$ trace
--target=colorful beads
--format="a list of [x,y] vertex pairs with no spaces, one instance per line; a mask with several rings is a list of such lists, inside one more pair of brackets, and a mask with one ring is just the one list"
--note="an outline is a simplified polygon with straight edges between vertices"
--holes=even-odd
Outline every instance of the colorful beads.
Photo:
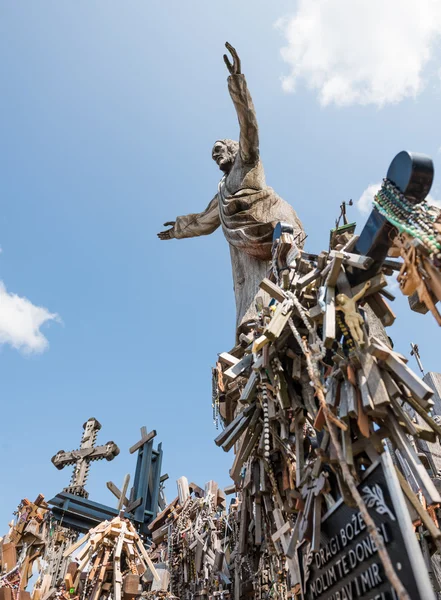
[[375,198],[373,203],[376,209],[384,216],[401,232],[405,232],[423,242],[425,246],[429,249],[431,253],[437,253],[441,248],[441,244],[438,240],[436,233],[433,226],[434,221],[434,217],[429,211],[429,206],[426,201],[415,206],[408,201],[402,192],[389,181],[385,179],[381,188]]

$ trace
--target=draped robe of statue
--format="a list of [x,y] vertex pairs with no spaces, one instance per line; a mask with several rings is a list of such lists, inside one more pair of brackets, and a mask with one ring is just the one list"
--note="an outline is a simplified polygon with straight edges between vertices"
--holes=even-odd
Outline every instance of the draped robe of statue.
[[239,149],[231,169],[220,181],[217,193],[203,212],[177,217],[174,226],[174,237],[179,239],[211,234],[221,225],[230,247],[236,307],[236,324],[238,328],[255,317],[254,301],[260,282],[268,273],[274,227],[280,221],[290,223],[294,228],[294,235],[303,232],[303,227],[293,208],[266,185],[264,170],[260,158],[257,120],[252,100],[243,74],[233,74],[228,79],[228,88],[236,110],[240,126]]

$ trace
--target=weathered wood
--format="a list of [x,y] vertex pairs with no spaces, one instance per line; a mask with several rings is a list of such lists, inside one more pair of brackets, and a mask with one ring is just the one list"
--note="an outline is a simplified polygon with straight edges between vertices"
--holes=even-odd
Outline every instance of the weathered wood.
[[252,354],[248,354],[243,357],[237,364],[233,365],[228,369],[224,373],[224,377],[229,378],[227,379],[233,380],[241,374],[251,366],[253,359]]
[[270,341],[270,339],[264,334],[263,334],[257,338],[254,342],[252,348],[253,353],[257,353],[265,347]]
[[331,264],[331,268],[329,273],[324,284],[328,287],[335,287],[337,283],[338,276],[339,276],[344,257],[344,253],[339,251],[334,251],[333,258]]
[[313,530],[311,544],[311,550],[314,552],[318,552],[320,548],[321,519],[322,517],[321,513],[322,511],[322,502],[323,498],[322,494],[320,494],[314,498],[313,515]]
[[133,600],[137,597],[140,596],[140,592],[139,588],[140,584],[140,576],[132,573],[127,573],[123,579],[123,600]]
[[364,270],[367,270],[374,263],[373,259],[367,256],[359,255],[348,252],[343,250],[340,252],[335,250],[331,250],[330,257],[334,258],[343,254],[343,264]]
[[402,396],[402,392],[394,380],[387,371],[383,370],[382,369],[381,373],[384,380],[389,397],[392,399],[400,398]]
[[282,332],[289,320],[291,316],[293,309],[293,304],[291,300],[285,300],[283,303],[279,304],[269,324],[265,330],[264,329],[264,334],[269,340],[273,341],[279,338]]
[[[366,291],[364,295],[364,299],[375,293],[380,291],[383,288],[387,286],[387,281],[385,277],[381,272],[370,279],[370,287]],[[366,282],[357,285],[352,288],[352,295],[354,296],[358,294],[364,287]]]
[[407,366],[398,356],[379,341],[373,338],[370,346],[368,350],[374,355],[378,355],[391,372],[411,391],[413,396],[423,405],[423,408],[428,406],[427,402],[432,398],[434,391]]
[[[375,359],[370,355],[363,352],[358,352],[357,355],[363,370],[363,371],[374,407],[374,409],[370,409],[373,414],[383,417],[386,415],[385,408],[390,405],[390,401],[386,387]],[[366,407],[368,413],[370,408]]]
[[244,491],[242,494],[242,499],[240,511],[240,519],[239,542],[239,554],[243,556],[246,552],[246,545],[248,529],[248,511],[246,505],[245,498],[246,498]]
[[190,494],[187,477],[183,476],[177,480],[178,495],[179,499],[179,503],[182,507],[190,496]]
[[300,521],[300,518],[297,518],[286,550],[285,553],[288,558],[293,558],[295,554],[296,549],[298,540]]
[[390,424],[390,433],[392,438],[402,454],[406,459],[413,473],[419,484],[428,504],[431,505],[441,503],[441,498],[425,468],[419,459],[406,436],[403,432],[395,416],[389,411],[388,416],[388,420]]
[[308,273],[300,278],[296,283],[296,287],[299,291],[305,287],[313,282],[321,276],[322,272],[320,269],[317,268],[312,270]]
[[194,494],[196,498],[203,498],[205,494],[205,490],[193,482],[189,483],[189,488],[190,492]]
[[227,352],[222,352],[224,353],[219,354],[219,361],[228,366],[232,366],[238,363],[239,359],[232,355]]
[[435,525],[433,521],[421,504],[417,497],[400,471],[396,468],[397,475],[401,488],[413,507],[415,509],[432,538],[439,544],[441,543],[441,532]]
[[296,468],[296,486],[300,488],[303,472],[304,459],[303,440],[303,424],[304,422],[299,413],[295,416],[295,438],[296,460],[297,461]]
[[337,398],[337,392],[338,382],[336,378],[332,377],[328,377],[326,381],[327,388],[326,397],[326,402],[328,406],[335,406]]
[[348,416],[353,418],[357,418],[358,414],[358,406],[357,399],[356,390],[352,384],[352,383],[347,380],[345,380],[343,384],[345,387],[346,394],[347,396]]
[[346,274],[344,267],[342,267],[339,272],[337,280],[336,287],[339,293],[342,293],[346,295],[350,298],[354,297],[353,296],[352,289]]
[[151,432],[144,436],[135,444],[129,449],[130,454],[132,454],[138,450],[142,446],[150,441],[157,435],[156,430],[152,430]]
[[12,589],[8,587],[0,587],[0,600],[14,600],[14,596],[12,594]]
[[367,411],[368,413],[374,410],[374,404],[367,384],[367,380],[364,373],[362,369],[359,369],[356,374],[358,385],[361,395],[363,409]]
[[225,442],[231,434],[236,428],[243,419],[244,418],[253,413],[256,407],[256,403],[254,403],[247,407],[235,417],[231,423],[217,436],[215,440],[215,445],[220,446],[225,443]]
[[286,533],[291,531],[291,526],[289,522],[285,522],[272,536],[273,543],[279,540]]
[[267,293],[273,298],[279,302],[283,302],[286,298],[286,295],[282,289],[277,285],[267,278],[264,278],[260,283],[259,287]]
[[250,413],[241,420],[237,426],[232,432],[225,442],[222,444],[222,448],[226,453],[230,450],[246,429],[250,425],[253,418],[253,414],[255,414],[258,410],[260,415],[260,410],[256,409],[255,413]]
[[178,496],[160,513],[157,516],[148,526],[148,530],[152,531],[161,524],[162,524],[170,513],[176,506],[177,505],[179,500],[179,496]]
[[417,437],[418,433],[415,424],[411,420],[409,416],[403,408],[402,408],[398,398],[391,398],[391,402],[392,408],[399,422],[407,431],[411,435]]
[[323,341],[326,348],[331,348],[335,341],[336,335],[336,319],[335,296],[335,287],[328,286],[326,287],[325,304],[325,312],[323,318]]
[[396,316],[386,301],[379,292],[375,292],[377,293],[372,294],[367,298],[367,302],[375,314],[380,320],[384,327],[392,326],[396,319]]
[[255,523],[254,542],[257,546],[261,545],[262,541],[262,517],[261,500],[260,496],[256,496],[254,501],[255,517]]
[[322,321],[324,313],[323,312],[322,305],[318,304],[309,309],[307,314],[311,320],[318,322],[318,323]]
[[78,564],[73,561],[68,564],[65,575],[65,580],[64,578],[66,590],[67,589],[68,590],[74,587],[74,580],[78,570]]
[[403,397],[405,402],[409,404],[430,427],[435,431],[439,438],[441,438],[441,426],[437,424],[422,406],[410,395],[404,395]]
[[244,463],[248,458],[256,444],[256,443],[260,436],[262,431],[262,424],[258,422],[255,427],[253,432],[248,429],[239,449],[236,454],[235,459],[229,473],[234,482],[238,484],[240,472]]
[[213,499],[215,505],[217,506],[217,501],[218,485],[216,481],[212,480],[209,481],[205,483],[205,496],[206,498],[210,494]]
[[126,495],[130,479],[130,475],[126,473],[121,491],[120,496],[117,507],[117,510],[120,511],[123,509],[124,504],[128,505]]
[[[106,483],[106,485],[110,492],[119,500],[120,500],[121,496],[121,492],[113,482],[110,481]],[[123,499],[123,503],[127,506],[129,502],[128,498],[124,495]]]
[[245,403],[245,402],[249,403],[254,399],[256,392],[259,379],[257,373],[253,371],[250,376],[245,387],[242,392],[240,399],[241,402]]
[[160,582],[160,578],[156,570],[154,565],[146,551],[142,542],[139,538],[135,542],[142,556],[156,581]]
[[17,556],[16,545],[11,542],[7,543],[3,543],[2,546],[2,558],[1,556],[3,571],[7,572],[11,570],[16,566],[17,562]]

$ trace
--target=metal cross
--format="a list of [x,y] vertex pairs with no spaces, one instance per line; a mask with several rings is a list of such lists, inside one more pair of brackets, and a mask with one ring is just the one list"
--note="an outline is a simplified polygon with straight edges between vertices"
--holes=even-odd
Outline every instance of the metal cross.
[[410,344],[411,348],[411,353],[410,351],[411,356],[415,356],[418,366],[422,374],[424,375],[424,371],[422,363],[418,345],[411,342]]
[[130,513],[144,535],[147,531],[147,526],[156,516],[159,508],[166,501],[160,486],[167,479],[168,475],[161,476],[162,454],[162,447],[160,443],[157,449],[153,449],[153,441],[157,434],[155,429],[148,433],[144,425],[141,429],[141,439],[128,450],[131,454],[138,452],[137,462],[133,486],[129,498],[112,482],[107,482],[107,487],[119,500],[118,507],[120,511],[124,507],[126,513]]
[[79,449],[73,451],[67,452],[60,450],[51,460],[55,467],[60,470],[69,465],[74,465],[74,469],[70,484],[62,491],[86,498],[88,498],[88,493],[85,489],[85,484],[87,479],[90,466],[90,462],[103,459],[110,461],[119,454],[119,448],[113,441],[109,441],[104,445],[95,447],[96,438],[98,432],[101,428],[101,424],[94,418],[90,418],[83,426],[84,431]]

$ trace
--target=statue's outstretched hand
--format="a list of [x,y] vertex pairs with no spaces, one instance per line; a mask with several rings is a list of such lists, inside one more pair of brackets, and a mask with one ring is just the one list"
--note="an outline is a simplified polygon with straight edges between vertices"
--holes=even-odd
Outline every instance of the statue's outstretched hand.
[[233,63],[232,65],[226,53],[223,57],[226,65],[231,75],[241,74],[241,63],[237,53],[234,47],[226,41],[225,45],[227,49],[230,53],[233,59]]
[[162,240],[167,240],[175,238],[174,233],[174,229],[175,221],[170,221],[172,222],[166,222],[165,221],[164,226],[171,226],[171,228],[157,234],[158,238]]

